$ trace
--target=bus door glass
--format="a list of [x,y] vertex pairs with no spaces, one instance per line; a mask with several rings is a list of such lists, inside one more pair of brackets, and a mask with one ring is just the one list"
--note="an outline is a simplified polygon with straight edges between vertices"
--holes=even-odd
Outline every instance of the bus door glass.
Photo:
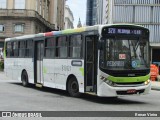
[[35,60],[36,64],[36,71],[37,75],[36,73],[37,77],[36,75],[37,81],[37,83],[42,83],[43,85],[43,59],[44,51],[43,53],[44,49],[44,45],[43,41],[39,41],[37,42],[36,43],[36,53],[35,54],[36,58],[36,62]]
[[95,35],[91,35],[93,36],[86,36],[85,41],[86,42],[85,45],[85,91],[88,92],[96,92],[96,86],[97,80],[96,76],[97,72],[96,74],[97,70],[97,36]]

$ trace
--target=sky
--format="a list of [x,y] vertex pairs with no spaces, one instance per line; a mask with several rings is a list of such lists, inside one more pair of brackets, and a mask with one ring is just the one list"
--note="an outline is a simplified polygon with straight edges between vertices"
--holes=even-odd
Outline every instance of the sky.
[[76,28],[80,17],[82,25],[83,26],[86,22],[86,0],[67,0],[66,3],[69,7],[73,13],[74,19],[74,27]]

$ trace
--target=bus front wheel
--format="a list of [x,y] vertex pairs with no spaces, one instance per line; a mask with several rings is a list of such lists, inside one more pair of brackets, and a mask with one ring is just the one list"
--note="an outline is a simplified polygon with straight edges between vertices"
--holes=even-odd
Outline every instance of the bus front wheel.
[[25,88],[26,87],[29,85],[28,80],[28,75],[26,71],[23,71],[22,74],[21,78],[22,82],[22,84]]
[[79,88],[78,82],[77,82],[76,78],[73,77],[69,79],[67,87],[68,91],[68,93],[71,95],[69,96],[76,97],[80,97]]

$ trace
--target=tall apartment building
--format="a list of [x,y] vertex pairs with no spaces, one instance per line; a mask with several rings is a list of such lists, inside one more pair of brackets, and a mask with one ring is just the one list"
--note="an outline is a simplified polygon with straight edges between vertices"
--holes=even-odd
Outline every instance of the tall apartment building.
[[65,29],[70,29],[74,28],[73,24],[74,20],[73,14],[71,10],[67,4],[65,7]]
[[103,24],[107,23],[108,18],[107,20],[106,18],[106,14],[107,16],[106,12],[107,8],[106,8],[108,5],[108,1],[106,0],[96,0],[97,4],[97,13],[96,24]]
[[[101,10],[102,12],[102,9],[105,14],[103,16],[104,19],[102,21],[98,21],[98,24],[117,23],[129,23],[134,24],[141,25],[145,27],[150,29],[150,38],[151,54],[151,58],[152,62],[160,62],[160,21],[160,0],[97,0],[97,3],[99,7],[99,9],[97,9],[97,12]],[[101,6],[101,4],[99,4],[103,2],[107,3],[105,5],[105,6]],[[98,14],[97,19],[99,19],[102,17],[99,15]],[[101,8],[103,7],[103,9]]]
[[96,17],[97,13],[97,1],[95,0],[87,0],[87,6],[86,10],[87,8],[86,15],[86,24],[87,26],[91,26],[96,24],[97,16]]
[[[0,0],[0,47],[3,47],[4,40],[5,38],[19,36],[29,34],[33,34],[37,33],[50,31],[55,30],[63,29],[64,27],[64,8],[65,0]],[[54,19],[57,19],[55,22]],[[56,11],[53,10],[56,9]]]

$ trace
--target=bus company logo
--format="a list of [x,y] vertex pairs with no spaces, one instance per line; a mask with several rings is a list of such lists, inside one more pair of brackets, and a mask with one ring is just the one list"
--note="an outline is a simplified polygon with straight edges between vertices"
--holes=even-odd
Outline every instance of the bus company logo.
[[2,112],[2,117],[12,117],[12,116],[11,112]]
[[137,75],[134,74],[128,74],[129,77],[133,77]]

